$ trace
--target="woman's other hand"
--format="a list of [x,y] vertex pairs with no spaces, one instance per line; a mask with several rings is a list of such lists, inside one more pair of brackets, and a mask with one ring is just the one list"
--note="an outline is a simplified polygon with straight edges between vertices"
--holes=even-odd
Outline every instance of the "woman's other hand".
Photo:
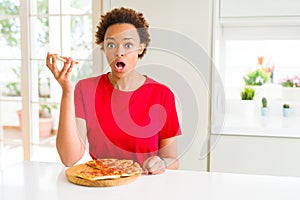
[[143,165],[143,169],[145,174],[160,174],[164,172],[165,172],[166,168],[164,160],[158,156],[152,156],[154,157],[149,157],[148,159],[144,161]]

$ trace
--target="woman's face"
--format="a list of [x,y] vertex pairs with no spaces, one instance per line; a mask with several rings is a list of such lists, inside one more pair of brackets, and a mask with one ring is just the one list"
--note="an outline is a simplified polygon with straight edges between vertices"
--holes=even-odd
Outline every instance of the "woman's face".
[[122,77],[135,68],[138,60],[138,55],[143,52],[143,46],[140,42],[139,35],[136,28],[131,24],[114,24],[109,27],[106,31],[103,43],[103,48],[106,55],[107,60],[111,68],[113,74],[120,78]]

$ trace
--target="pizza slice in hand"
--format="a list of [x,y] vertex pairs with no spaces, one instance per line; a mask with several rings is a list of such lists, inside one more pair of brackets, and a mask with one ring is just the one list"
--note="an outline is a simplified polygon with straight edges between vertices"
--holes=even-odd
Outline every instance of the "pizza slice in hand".
[[[68,62],[67,61],[68,58],[60,55],[58,54],[49,54],[50,57],[54,57],[55,56],[57,60],[64,62]],[[79,62],[75,60],[74,61],[75,64],[79,64]]]

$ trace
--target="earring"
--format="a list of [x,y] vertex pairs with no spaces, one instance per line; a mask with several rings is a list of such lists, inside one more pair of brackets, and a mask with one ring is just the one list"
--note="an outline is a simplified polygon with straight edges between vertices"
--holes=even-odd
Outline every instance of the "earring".
[[139,55],[143,55],[142,54],[144,50],[145,49],[140,49],[139,54]]

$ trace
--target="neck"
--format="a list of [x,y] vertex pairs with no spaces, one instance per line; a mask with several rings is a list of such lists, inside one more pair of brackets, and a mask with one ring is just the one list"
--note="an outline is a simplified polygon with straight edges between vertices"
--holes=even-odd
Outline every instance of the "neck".
[[146,77],[142,75],[134,70],[121,77],[115,76],[111,71],[108,75],[109,80],[112,85],[117,89],[121,90],[122,91],[133,91],[137,89],[143,85],[146,79]]

